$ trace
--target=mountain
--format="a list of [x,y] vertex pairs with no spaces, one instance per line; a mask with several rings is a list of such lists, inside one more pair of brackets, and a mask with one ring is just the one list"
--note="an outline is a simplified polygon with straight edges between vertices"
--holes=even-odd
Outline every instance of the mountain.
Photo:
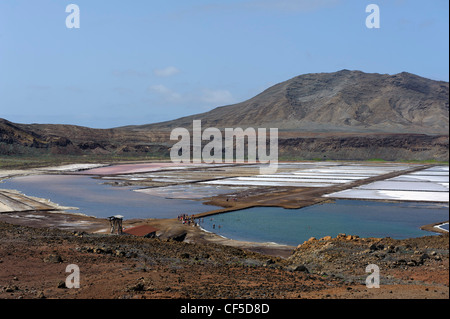
[[18,155],[37,156],[59,154],[65,155],[126,156],[168,157],[171,146],[177,141],[171,141],[169,135],[172,129],[178,127],[191,128],[193,120],[202,120],[202,128],[213,127],[222,128],[251,127],[258,128],[279,127],[279,149],[280,159],[320,159],[353,160],[381,159],[390,160],[428,160],[449,161],[449,83],[431,80],[405,72],[394,75],[364,73],[359,71],[342,70],[334,73],[305,74],[273,86],[253,98],[241,103],[216,108],[208,112],[161,123],[106,129],[99,129],[70,125],[42,124],[19,124],[0,119],[0,156]]
[[130,127],[125,129],[144,130],[166,130],[178,127],[190,127],[194,119],[202,119],[202,127],[276,127],[281,130],[305,132],[362,132],[448,134],[449,120],[449,83],[431,80],[406,72],[392,75],[343,70],[333,73],[305,74],[275,85],[254,97],[241,103],[216,108],[208,112],[161,123]]
[[19,155],[38,156],[51,154],[56,155],[128,155],[163,156],[168,155],[168,147],[166,134],[162,134],[150,132],[142,132],[138,134],[131,131],[112,129],[96,129],[85,127],[72,125],[50,124],[20,124],[11,122],[0,118],[0,155]]

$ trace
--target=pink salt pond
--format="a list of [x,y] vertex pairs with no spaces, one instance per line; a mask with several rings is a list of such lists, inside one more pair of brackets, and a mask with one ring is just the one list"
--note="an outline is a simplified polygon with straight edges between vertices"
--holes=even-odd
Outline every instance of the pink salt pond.
[[175,163],[143,163],[141,164],[123,164],[91,169],[78,172],[75,174],[88,175],[101,175],[99,176],[122,174],[128,174],[150,172],[163,170],[170,169],[182,169],[192,167],[196,167],[202,164],[184,163],[177,164]]

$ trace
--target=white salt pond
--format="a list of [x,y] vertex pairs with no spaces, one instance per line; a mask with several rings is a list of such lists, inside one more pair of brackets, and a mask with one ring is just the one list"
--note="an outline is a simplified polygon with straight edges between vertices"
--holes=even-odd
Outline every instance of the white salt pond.
[[[345,174],[341,173],[336,174],[330,173],[306,173],[294,172],[293,174],[296,176],[306,178],[314,178],[318,179],[323,178],[331,178],[329,177],[335,178],[351,180],[356,180],[368,178],[375,176],[376,175],[367,175],[348,173]],[[284,176],[292,176],[290,175],[281,175]]]
[[378,181],[351,189],[346,190],[326,195],[325,197],[348,199],[390,200],[411,201],[436,202],[449,202],[449,179],[448,166],[438,166],[388,179],[383,181]]
[[218,185],[251,186],[257,186],[274,187],[272,186],[279,187],[328,187],[334,184],[318,183],[306,183],[280,182],[258,181],[252,182],[246,181],[232,180],[228,180],[223,182],[217,181],[204,182],[204,184]]
[[371,176],[363,176],[345,175],[323,174],[324,175],[316,174],[309,174],[293,173],[293,176],[291,173],[290,175],[286,174],[266,175],[258,175],[257,179],[266,178],[276,179],[283,178],[293,179],[298,180],[304,179],[311,180],[309,179],[318,180],[327,179],[350,180],[357,180],[367,178]]
[[408,175],[404,175],[396,177],[390,180],[399,181],[408,181],[413,182],[420,181],[431,182],[435,182],[448,183],[449,179],[448,175],[446,176],[426,175],[420,175],[406,174]]
[[379,200],[391,200],[406,201],[441,202],[449,202],[448,193],[442,192],[413,191],[399,191],[373,190],[363,189],[355,188],[357,189],[346,190],[328,195],[323,196],[326,197],[346,199],[356,199]]
[[275,176],[271,177],[237,177],[231,180],[247,181],[251,181],[250,182],[254,181],[256,182],[263,181],[276,182],[309,183],[318,183],[316,182],[325,183],[347,183],[348,181],[349,180],[337,179],[329,179],[321,178],[323,179],[309,178],[311,179],[303,178],[297,178],[293,177],[285,178],[281,178]]
[[156,187],[140,189],[136,189],[135,192],[137,192],[159,197],[181,199],[200,199],[208,197],[216,196],[222,194],[227,194],[234,193],[240,191],[247,190],[249,187],[237,187],[219,186],[215,186],[192,184],[186,185],[177,185],[161,187]]
[[[289,168],[294,170],[288,173],[286,172],[276,174],[236,177],[204,182],[204,184],[215,185],[236,185],[259,186],[318,187],[328,187],[333,185],[350,183],[356,180],[360,180],[397,171],[405,170],[414,166],[399,164],[371,165],[334,163],[323,163],[308,163],[290,164]],[[281,167],[286,168],[286,166]]]
[[445,192],[449,192],[448,184],[446,188],[446,186],[440,183],[420,182],[415,182],[399,181],[395,179],[391,179],[386,181],[379,181],[358,187],[358,189],[364,189],[387,190],[410,191],[428,191]]

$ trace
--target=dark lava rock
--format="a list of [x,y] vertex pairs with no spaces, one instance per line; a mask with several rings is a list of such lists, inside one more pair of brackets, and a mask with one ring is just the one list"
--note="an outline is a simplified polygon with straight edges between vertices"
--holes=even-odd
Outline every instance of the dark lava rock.
[[60,255],[50,254],[50,255],[45,258],[44,257],[44,262],[51,263],[62,263],[63,261],[62,257]]
[[309,273],[309,271],[305,265],[293,265],[286,268],[290,271],[295,272],[302,272]]

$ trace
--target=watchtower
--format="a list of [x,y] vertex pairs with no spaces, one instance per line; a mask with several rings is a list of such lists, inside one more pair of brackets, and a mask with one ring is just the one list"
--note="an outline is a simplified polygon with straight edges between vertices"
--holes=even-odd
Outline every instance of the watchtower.
[[110,233],[112,234],[116,233],[120,235],[123,233],[123,229],[122,225],[123,219],[124,217],[121,215],[117,215],[109,217],[108,218],[110,222]]

